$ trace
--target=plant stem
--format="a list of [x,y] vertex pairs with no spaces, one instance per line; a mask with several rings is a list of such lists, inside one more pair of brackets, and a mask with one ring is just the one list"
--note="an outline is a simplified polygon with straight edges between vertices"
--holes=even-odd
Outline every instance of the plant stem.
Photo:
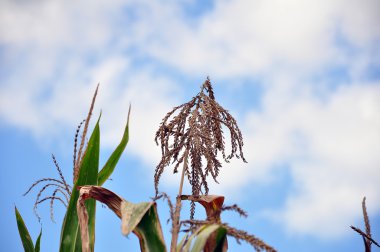
[[183,186],[185,171],[187,166],[188,150],[185,150],[184,162],[182,170],[180,185],[178,194],[176,198],[176,203],[174,216],[172,222],[172,238],[171,243],[170,252],[176,252],[178,237],[180,229],[180,223],[179,225],[181,206],[182,206],[181,202],[181,198]]

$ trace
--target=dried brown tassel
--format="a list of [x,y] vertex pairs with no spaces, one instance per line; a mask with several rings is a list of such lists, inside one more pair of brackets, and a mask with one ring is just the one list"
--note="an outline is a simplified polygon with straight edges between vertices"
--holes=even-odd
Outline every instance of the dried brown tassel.
[[[238,230],[229,226],[227,223],[218,223],[227,230],[227,235],[234,237],[239,244],[240,244],[241,240],[243,240],[248,243],[258,252],[264,251],[271,252],[276,252],[276,249],[275,249],[260,239],[242,230]],[[194,230],[194,227],[198,227],[202,225],[211,224],[215,223],[214,222],[206,220],[207,221],[197,220],[184,220],[180,222],[183,225],[190,225]]]
[[362,208],[365,225],[366,229],[366,232],[364,232],[360,229],[356,227],[352,226],[350,226],[351,228],[362,236],[365,248],[365,252],[371,252],[371,245],[374,244],[379,247],[380,247],[380,246],[376,241],[372,239],[370,224],[369,219],[367,212],[365,201],[366,201],[366,197],[364,197],[362,203]]
[[[242,149],[243,145],[243,138],[236,121],[228,112],[216,102],[212,86],[208,77],[201,88],[200,92],[188,102],[173,108],[163,119],[155,135],[155,139],[156,143],[161,145],[162,157],[155,171],[154,180],[156,195],[158,195],[158,187],[160,178],[166,166],[174,163],[174,173],[178,172],[178,167],[183,161],[184,151],[189,151],[189,164],[186,168],[187,177],[192,188],[192,195],[198,195],[204,190],[204,194],[208,194],[208,186],[206,178],[210,174],[216,183],[219,170],[222,166],[218,158],[218,153],[222,154],[224,160],[227,162],[234,157],[241,158],[246,163]],[[227,128],[230,134],[231,148],[231,152],[227,154],[225,148],[225,144],[223,132],[223,128]],[[192,213],[194,209],[194,205],[192,203]],[[206,166],[202,167],[205,160]]]
[[366,197],[364,197],[362,203],[362,208],[364,220],[365,225],[366,229],[366,233],[368,237],[369,237],[373,236],[371,234],[371,229],[369,219],[367,212],[365,201],[366,201]]
[[[53,222],[54,222],[53,215],[53,200],[57,200],[67,207],[71,193],[71,186],[67,184],[62,172],[56,160],[54,155],[52,155],[53,162],[59,175],[61,180],[53,178],[46,178],[40,179],[33,183],[29,188],[23,195],[25,196],[35,187],[40,184],[44,184],[37,194],[33,209],[35,214],[39,221],[41,220],[37,210],[39,204],[47,200],[50,200],[50,215]],[[51,187],[55,188],[51,196],[45,197],[42,199],[40,199],[44,191]],[[63,195],[63,198],[55,195],[59,193]]]
[[248,216],[247,212],[245,211],[236,204],[235,204],[231,206],[224,206],[220,209],[223,211],[234,211],[238,213],[239,213],[240,217],[244,217],[247,218]]
[[75,136],[74,139],[74,143],[73,160],[73,177],[75,177],[75,174],[74,173],[77,159],[76,154],[77,156],[77,148],[78,138],[81,126],[82,126],[85,121],[84,119],[78,126],[76,130]]

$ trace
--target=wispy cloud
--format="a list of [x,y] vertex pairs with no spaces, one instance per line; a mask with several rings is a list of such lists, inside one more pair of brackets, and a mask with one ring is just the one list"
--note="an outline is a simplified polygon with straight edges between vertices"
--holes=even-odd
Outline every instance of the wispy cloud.
[[[335,92],[328,94],[324,101],[319,100],[311,93],[298,94],[296,99],[290,99],[278,105],[275,101],[280,101],[283,93],[273,94],[268,101],[267,110],[262,113],[254,113],[248,116],[248,124],[246,130],[248,134],[248,147],[251,153],[252,177],[248,179],[244,168],[238,168],[241,172],[234,171],[224,175],[230,179],[238,174],[244,174],[243,179],[249,181],[255,180],[259,181],[268,176],[275,176],[277,165],[284,165],[289,167],[291,175],[291,192],[285,202],[284,207],[271,216],[285,225],[291,233],[305,233],[314,234],[324,238],[330,238],[344,234],[348,224],[354,222],[358,213],[357,208],[358,200],[365,194],[373,199],[378,199],[380,187],[376,181],[379,174],[380,157],[376,154],[380,149],[380,133],[379,129],[380,121],[377,115],[380,113],[380,85],[342,86]],[[380,210],[380,206],[375,200],[372,204],[372,209],[375,213]],[[261,170],[262,177],[254,173],[255,169]]]
[[[240,1],[216,1],[199,16],[189,16],[184,6],[197,3],[190,1],[179,2],[127,1],[83,1],[74,5],[64,1],[39,1],[31,4],[26,1],[1,1],[0,6],[0,51],[1,55],[0,118],[11,125],[29,130],[37,137],[58,134],[61,128],[76,124],[84,114],[94,86],[101,81],[98,105],[103,111],[104,131],[103,138],[106,145],[114,145],[118,137],[114,130],[121,132],[126,115],[120,115],[120,111],[126,111],[130,101],[133,106],[131,151],[147,163],[154,165],[160,155],[152,140],[154,131],[166,111],[183,100],[184,85],[180,87],[179,78],[188,86],[190,80],[208,75],[217,83],[239,83],[243,80],[256,80],[251,85],[261,85],[264,91],[259,109],[247,103],[248,111],[238,112],[245,138],[248,166],[231,165],[233,169],[224,169],[219,189],[228,194],[230,190],[254,182],[267,181],[276,176],[274,167],[282,164],[289,169],[292,178],[288,195],[281,209],[271,209],[269,216],[281,222],[291,233],[307,233],[324,237],[339,236],[360,213],[355,209],[364,194],[373,199],[380,198],[380,187],[375,179],[379,177],[380,125],[378,117],[380,113],[380,57],[379,2],[375,0],[355,1]],[[380,212],[380,203],[373,201],[371,205],[373,211]],[[320,225],[329,226],[328,230],[321,230]],[[197,87],[202,83],[193,83]]]

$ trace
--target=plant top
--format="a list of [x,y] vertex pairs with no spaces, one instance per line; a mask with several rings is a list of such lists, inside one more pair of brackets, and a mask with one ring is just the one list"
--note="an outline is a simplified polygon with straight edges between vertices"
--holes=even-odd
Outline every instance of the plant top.
[[[242,150],[243,144],[243,137],[235,119],[216,101],[209,77],[203,84],[199,93],[188,102],[173,108],[163,119],[156,133],[155,138],[156,143],[161,145],[162,154],[162,158],[156,168],[154,178],[156,196],[158,192],[159,181],[165,167],[171,164],[175,164],[173,172],[177,174],[179,165],[183,162],[183,168],[189,182],[192,187],[192,195],[197,196],[201,194],[203,188],[207,196],[209,190],[206,178],[210,174],[216,183],[222,165],[218,157],[218,153],[221,153],[223,160],[227,162],[234,157],[240,158],[246,163]],[[230,153],[226,153],[223,128],[227,128],[230,134],[231,149]]]

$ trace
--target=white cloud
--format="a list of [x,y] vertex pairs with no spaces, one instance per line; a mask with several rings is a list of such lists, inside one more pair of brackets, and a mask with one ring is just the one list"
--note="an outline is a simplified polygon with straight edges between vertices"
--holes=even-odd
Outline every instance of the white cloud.
[[283,208],[270,216],[284,225],[292,233],[307,233],[317,235],[324,238],[331,238],[345,234],[346,227],[354,223],[360,212],[360,201],[365,194],[371,201],[371,211],[376,212],[380,211],[380,204],[376,201],[380,196],[380,185],[376,182],[380,175],[380,159],[377,154],[380,150],[380,120],[377,116],[380,112],[380,85],[376,84],[343,86],[335,92],[328,95],[327,101],[322,102],[306,92],[300,95],[296,99],[287,101],[279,106],[275,104],[279,94],[269,96],[267,111],[251,114],[248,118],[248,124],[245,129],[247,146],[249,153],[250,167],[233,167],[234,169],[224,174],[231,184],[252,181],[257,183],[269,176],[274,176],[274,167],[279,164],[289,165],[292,179],[290,192]]
[[377,115],[380,111],[380,90],[378,86],[345,87],[338,91],[327,104],[320,107],[316,110],[306,111],[309,115],[301,114],[299,120],[304,120],[298,126],[305,136],[309,146],[307,156],[299,160],[293,160],[292,172],[296,188],[296,194],[292,195],[287,199],[284,213],[280,214],[284,223],[293,232],[304,232],[316,234],[324,238],[337,236],[344,234],[347,226],[354,222],[360,212],[360,199],[366,195],[370,200],[371,211],[376,212],[380,211],[380,204],[375,200],[379,198],[380,186],[376,181],[380,174],[380,159],[377,154],[380,150],[380,121]]
[[160,149],[154,144],[154,134],[164,114],[173,106],[178,103],[177,97],[179,92],[171,81],[161,77],[151,77],[148,73],[143,72],[126,79],[127,85],[123,88],[117,88],[109,86],[103,88],[99,103],[102,108],[103,114],[102,127],[105,131],[103,134],[105,146],[113,146],[120,140],[126,120],[128,105],[132,106],[130,122],[130,132],[131,136],[128,148],[136,155],[141,158],[151,167],[160,159]]
[[[107,146],[115,146],[122,132],[128,107],[132,103],[131,131],[134,135],[129,146],[130,150],[148,164],[157,162],[160,150],[153,144],[153,134],[165,112],[182,100],[178,87],[169,73],[156,74],[160,64],[192,77],[210,74],[212,79],[220,80],[238,78],[257,78],[264,86],[261,109],[239,115],[245,139],[248,164],[235,163],[223,170],[217,189],[232,195],[233,189],[254,182],[264,181],[270,183],[275,176],[273,167],[279,164],[288,164],[292,178],[292,189],[282,209],[276,215],[290,232],[333,236],[341,234],[341,228],[360,214],[357,209],[363,195],[367,195],[369,200],[379,198],[380,189],[375,180],[379,175],[379,119],[375,116],[380,113],[380,83],[367,83],[367,71],[371,64],[377,64],[380,52],[377,44],[380,38],[378,4],[377,0],[353,1],[259,1],[240,0],[236,1],[216,1],[214,8],[196,20],[188,21],[180,4],[173,1],[168,4],[149,1],[83,1],[74,5],[64,1],[40,1],[30,4],[26,1],[1,1],[0,6],[0,48],[4,56],[0,64],[8,73],[1,76],[0,93],[0,115],[3,120],[17,127],[28,129],[37,137],[58,134],[62,126],[75,125],[85,114],[95,85],[101,81],[97,107],[103,109],[102,140]],[[350,79],[331,88],[327,83],[325,69],[341,66],[345,68]],[[374,211],[380,211],[380,205],[373,200],[370,205]],[[320,223],[329,227],[328,232],[320,228]],[[320,80],[313,79],[316,75],[322,75]]]
[[104,46],[108,43],[117,28],[111,29],[114,20],[111,15],[120,15],[121,7],[124,1],[114,1],[110,2],[101,0],[95,1],[84,1],[74,4],[63,1],[49,1],[41,0],[31,3],[27,1],[17,1],[19,2],[5,0],[1,2],[0,7],[0,30],[2,35],[1,42],[12,45],[23,46],[32,46],[57,49],[63,46],[71,46],[76,48],[85,49],[89,47]]
[[[378,40],[380,35],[376,27],[379,20],[378,16],[375,12],[377,1],[368,1],[364,3],[360,1],[353,1],[349,4],[344,1],[255,1],[218,1],[214,10],[202,17],[197,24],[169,25],[170,33],[162,33],[163,38],[158,39],[147,45],[150,53],[161,60],[179,68],[189,74],[208,72],[213,76],[224,77],[229,77],[242,74],[247,75],[268,73],[272,74],[273,67],[284,66],[299,70],[297,74],[305,74],[327,65],[342,63],[340,60],[346,52],[342,52],[337,40],[344,38],[349,45],[363,47],[361,41],[373,47]],[[175,23],[182,22],[174,17]],[[156,20],[147,19],[153,24]],[[153,33],[161,38],[161,34]],[[356,15],[357,9],[361,13]]]
[[341,1],[339,7],[339,15],[341,26],[342,31],[349,41],[362,47],[377,43],[380,36],[380,30],[376,24],[380,23],[380,18],[377,14],[377,11],[380,7],[379,1],[366,0],[364,1],[350,1],[348,5],[346,1]]

